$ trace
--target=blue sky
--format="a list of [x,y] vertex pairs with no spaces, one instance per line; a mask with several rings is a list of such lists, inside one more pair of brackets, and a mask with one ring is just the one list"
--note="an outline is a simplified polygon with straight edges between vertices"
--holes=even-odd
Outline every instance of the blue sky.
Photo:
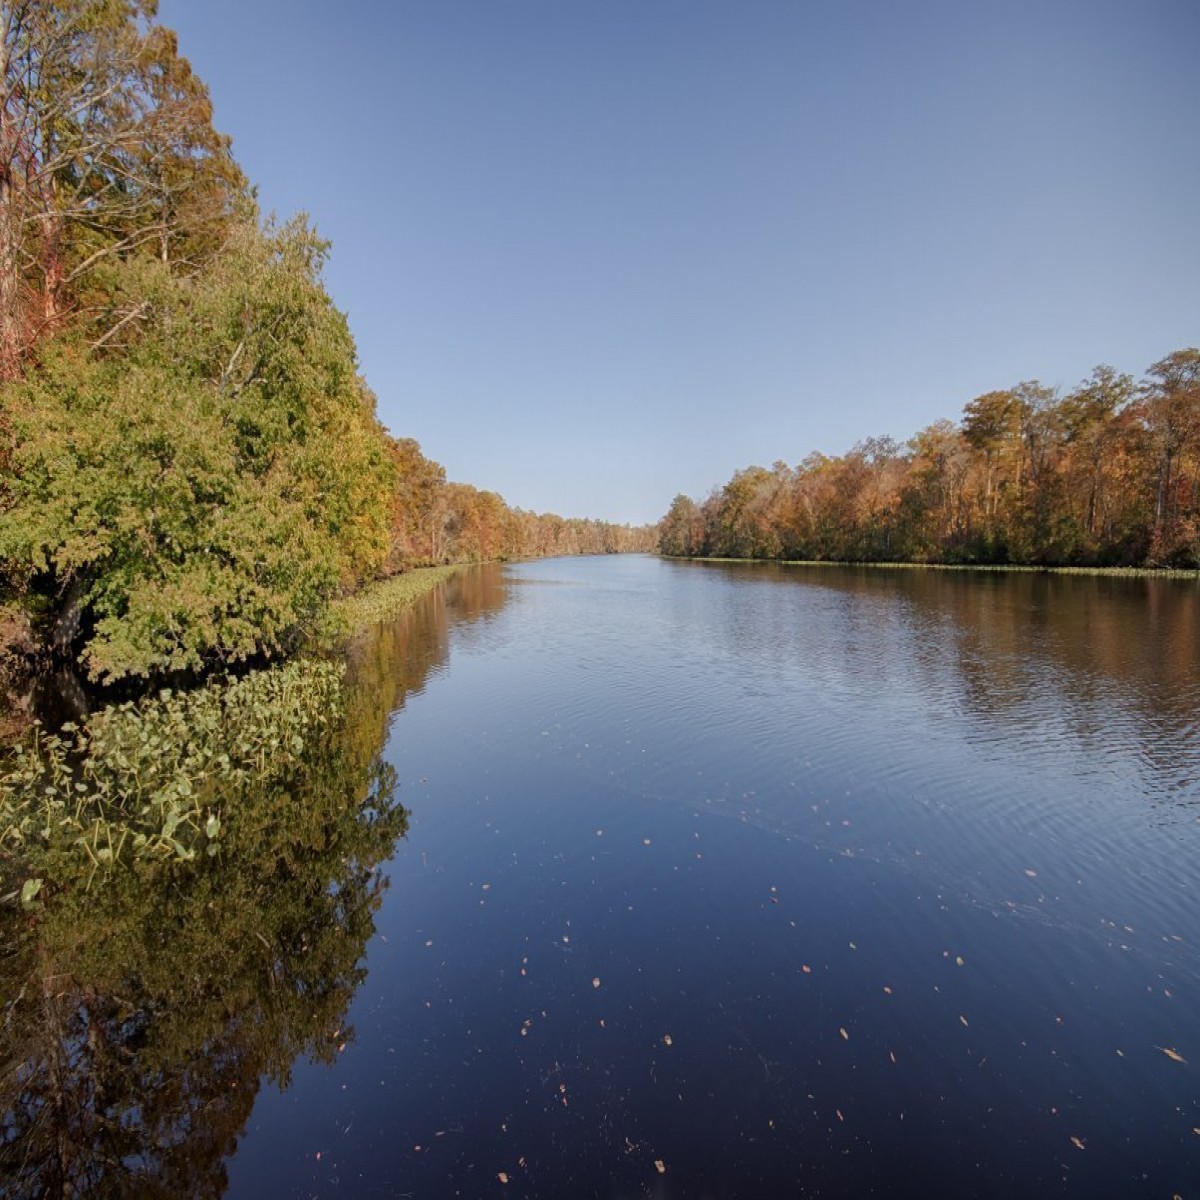
[[985,391],[1033,378],[1068,389],[1102,361],[1137,375],[1169,350],[1200,343],[1200,71],[1200,5],[1195,0],[939,2],[631,0],[444,0],[320,3],[310,0],[162,0],[159,13],[212,91],[216,117],[269,212],[307,212],[334,247],[326,282],[350,320],[383,422],[445,465],[451,477],[497,491],[518,507],[639,522],[658,519],[678,491],[700,497],[741,466],[843,451],[868,434],[906,437]]

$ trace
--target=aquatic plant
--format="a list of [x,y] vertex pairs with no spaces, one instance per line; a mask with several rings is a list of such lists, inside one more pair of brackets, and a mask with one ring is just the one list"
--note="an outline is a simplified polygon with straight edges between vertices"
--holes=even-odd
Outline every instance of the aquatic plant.
[[91,716],[83,727],[68,722],[57,735],[37,726],[28,742],[16,749],[0,780],[0,848],[18,859],[27,873],[21,896],[27,903],[36,895],[38,867],[49,854],[82,854],[94,869],[114,863],[124,855],[190,860],[200,853],[216,854],[227,809],[265,783],[282,779],[300,769],[307,748],[341,715],[343,667],[317,660],[300,660],[187,692],[163,690],[156,697],[110,706]]
[[453,565],[413,569],[369,586],[352,596],[333,604],[324,632],[327,640],[394,617],[462,568]]

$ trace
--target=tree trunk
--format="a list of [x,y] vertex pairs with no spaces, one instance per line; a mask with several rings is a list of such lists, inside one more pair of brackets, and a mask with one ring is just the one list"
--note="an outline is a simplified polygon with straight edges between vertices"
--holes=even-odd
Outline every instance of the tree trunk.
[[84,585],[81,577],[75,576],[69,585],[62,604],[51,631],[51,648],[56,655],[63,658],[69,658],[81,630],[84,607],[83,599]]
[[21,364],[21,335],[18,249],[19,245],[19,216],[15,210],[14,168],[16,161],[16,140],[18,135],[9,112],[8,49],[6,37],[0,37],[0,384],[19,377]]

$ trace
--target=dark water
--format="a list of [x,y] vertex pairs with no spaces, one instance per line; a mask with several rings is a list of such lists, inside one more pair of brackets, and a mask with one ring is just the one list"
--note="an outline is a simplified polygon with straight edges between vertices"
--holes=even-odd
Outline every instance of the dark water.
[[52,1159],[62,1145],[44,1132],[52,1108],[77,1152],[93,1156],[96,1194],[367,1197],[1200,1196],[1200,683],[1196,585],[1176,582],[925,572],[718,566],[611,557],[477,570],[356,648],[349,744],[330,747],[312,796],[276,802],[319,814],[301,852],[263,832],[240,864],[213,868],[187,895],[94,897],[3,981],[47,996],[6,1054],[52,1064],[56,1102],[23,1094],[21,1137]]

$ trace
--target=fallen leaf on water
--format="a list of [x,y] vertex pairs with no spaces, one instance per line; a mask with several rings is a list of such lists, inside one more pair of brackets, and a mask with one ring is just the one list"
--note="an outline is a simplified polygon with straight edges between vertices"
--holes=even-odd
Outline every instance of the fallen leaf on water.
[[811,967],[807,964],[803,964],[801,968],[802,972],[806,974],[811,974]]
[[656,1169],[659,1174],[664,1174],[666,1170],[664,1160],[654,1160],[654,1164]]
[[1079,1137],[1071,1135],[1070,1139],[1071,1143],[1079,1150],[1083,1150],[1086,1148],[1084,1142]]
[[503,1184],[508,1184],[508,1175],[503,1171],[498,1173],[498,1177],[499,1181]]
[[593,988],[598,989],[601,985],[601,981],[599,977],[593,977],[592,984]]
[[844,1027],[840,1027],[839,1032],[841,1036],[845,1040],[849,1041],[849,1035],[847,1031]]
[[1186,1064],[1186,1060],[1176,1049],[1160,1047],[1161,1051],[1169,1058],[1173,1061],[1180,1063]]

